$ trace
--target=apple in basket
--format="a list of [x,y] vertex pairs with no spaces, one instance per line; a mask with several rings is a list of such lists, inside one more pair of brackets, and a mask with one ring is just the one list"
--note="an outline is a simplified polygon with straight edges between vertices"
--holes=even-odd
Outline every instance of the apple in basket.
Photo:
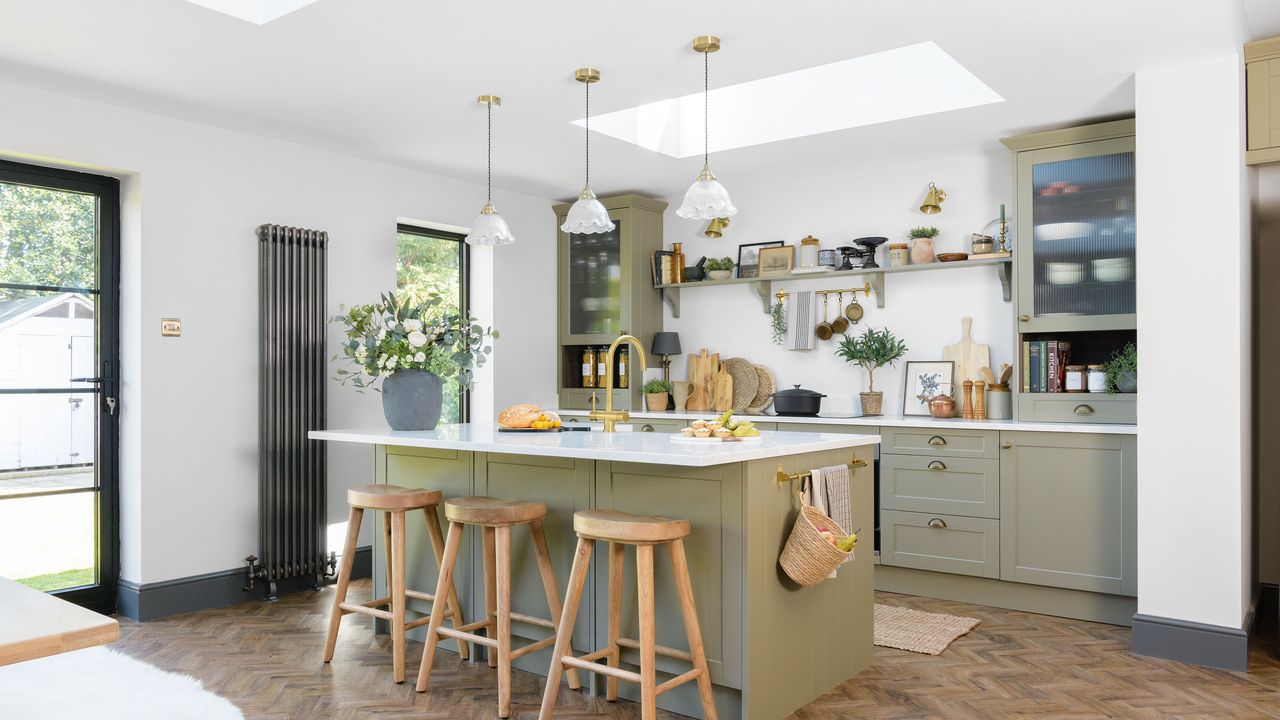
[[852,533],[846,536],[839,537],[826,528],[821,526],[816,528],[821,537],[843,552],[852,552],[856,545],[857,539],[856,533]]

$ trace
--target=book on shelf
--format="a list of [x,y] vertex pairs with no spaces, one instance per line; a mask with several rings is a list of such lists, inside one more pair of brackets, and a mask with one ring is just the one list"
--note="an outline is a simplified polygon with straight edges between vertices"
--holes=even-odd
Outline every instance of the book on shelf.
[[1065,393],[1064,384],[1065,369],[1070,357],[1070,345],[1069,341],[1053,340],[1022,341],[1022,393]]

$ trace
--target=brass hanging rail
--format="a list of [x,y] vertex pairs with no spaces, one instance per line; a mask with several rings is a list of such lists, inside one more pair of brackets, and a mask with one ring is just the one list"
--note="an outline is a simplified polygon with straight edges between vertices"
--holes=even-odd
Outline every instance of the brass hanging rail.
[[[828,296],[831,294],[849,293],[854,294],[861,292],[868,298],[872,290],[871,283],[867,283],[862,287],[839,289],[817,290],[812,292],[816,295]],[[774,295],[780,302],[792,293],[785,291],[779,291]]]
[[[793,474],[786,473],[781,465],[779,464],[776,477],[779,484],[809,479],[813,476],[810,471]],[[868,463],[864,460],[859,459],[855,457],[847,464],[851,471],[860,468],[867,467]]]

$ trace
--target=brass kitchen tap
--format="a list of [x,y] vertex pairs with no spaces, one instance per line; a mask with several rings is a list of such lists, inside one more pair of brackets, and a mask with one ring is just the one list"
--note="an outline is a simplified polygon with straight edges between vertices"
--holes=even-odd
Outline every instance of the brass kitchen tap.
[[605,385],[605,411],[593,410],[589,415],[589,419],[604,421],[604,432],[615,432],[617,421],[627,422],[630,418],[629,412],[625,410],[613,411],[614,363],[614,359],[618,346],[624,342],[629,342],[635,346],[640,368],[647,368],[647,362],[643,345],[635,336],[623,334],[613,341],[607,350],[605,364],[606,368]]

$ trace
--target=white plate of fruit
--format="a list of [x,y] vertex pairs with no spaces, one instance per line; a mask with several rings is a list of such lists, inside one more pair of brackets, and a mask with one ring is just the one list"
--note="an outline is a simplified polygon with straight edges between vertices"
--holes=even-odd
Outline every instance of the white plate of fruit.
[[727,442],[736,442],[757,443],[762,441],[761,433],[750,420],[735,420],[732,416],[732,411],[727,411],[714,421],[695,420],[677,434],[671,436],[672,442],[695,444],[701,444]]

